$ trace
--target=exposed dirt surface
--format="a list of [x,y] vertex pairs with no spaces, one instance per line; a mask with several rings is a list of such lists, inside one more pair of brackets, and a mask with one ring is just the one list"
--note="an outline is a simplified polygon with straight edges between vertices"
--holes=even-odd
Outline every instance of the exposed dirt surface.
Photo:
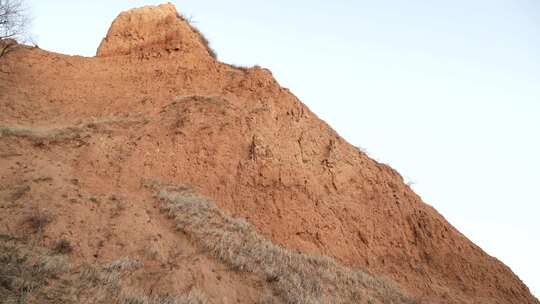
[[[64,237],[74,246],[70,257],[74,262],[111,261],[126,256],[142,257],[148,270],[140,283],[147,290],[185,292],[194,286],[206,292],[212,303],[256,303],[262,294],[268,293],[267,282],[251,275],[235,272],[220,264],[207,253],[199,251],[188,235],[175,231],[173,222],[160,212],[155,193],[145,186],[150,179],[176,185],[188,185],[236,218],[245,218],[268,240],[295,251],[326,255],[351,268],[365,269],[373,274],[391,278],[420,303],[539,303],[508,267],[484,252],[448,223],[436,210],[421,201],[394,169],[373,160],[343,139],[273,78],[270,71],[262,68],[237,68],[214,60],[200,35],[183,19],[178,17],[172,4],[124,12],[116,19],[94,58],[74,57],[21,46],[0,59],[0,230],[16,235],[30,235],[48,247]],[[37,214],[50,216],[50,222],[38,231],[24,219]]]

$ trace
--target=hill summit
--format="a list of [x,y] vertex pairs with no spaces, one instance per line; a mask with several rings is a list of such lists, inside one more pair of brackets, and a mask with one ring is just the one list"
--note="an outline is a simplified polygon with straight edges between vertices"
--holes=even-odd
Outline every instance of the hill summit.
[[507,266],[490,256],[455,229],[436,210],[423,202],[405,183],[397,171],[372,159],[342,138],[288,90],[280,86],[267,68],[238,68],[218,61],[202,35],[170,4],[135,9],[119,14],[93,57],[68,56],[22,46],[0,59],[0,249],[1,298],[28,299],[43,303],[219,303],[539,303]]
[[112,24],[109,31],[97,50],[97,56],[103,57],[108,56],[114,56],[138,53],[160,52],[161,51],[189,53],[199,57],[212,56],[216,56],[208,46],[208,42],[197,29],[193,27],[177,12],[175,6],[169,3],[157,6],[148,6],[137,9],[130,10],[119,15]]

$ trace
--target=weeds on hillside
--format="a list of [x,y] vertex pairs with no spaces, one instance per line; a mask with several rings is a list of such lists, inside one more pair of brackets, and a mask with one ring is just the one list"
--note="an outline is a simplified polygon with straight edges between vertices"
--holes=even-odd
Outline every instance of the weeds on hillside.
[[37,210],[26,216],[23,220],[23,224],[25,224],[35,233],[41,233],[45,227],[46,226],[52,221],[52,217],[47,213],[42,212],[38,210]]
[[50,280],[56,279],[70,269],[68,265],[62,258],[43,254],[36,254],[31,250],[16,245],[7,238],[0,238],[0,303],[26,303],[29,298],[42,294],[42,288],[47,285]]
[[17,187],[11,195],[11,201],[14,202],[18,200],[31,190],[31,187],[28,185],[22,185],[24,186]]
[[193,18],[188,18],[183,15],[179,13],[177,13],[177,18],[182,20],[186,22],[190,26],[193,31],[198,37],[200,41],[206,49],[208,53],[212,58],[217,59],[217,54],[214,49],[213,50],[210,46],[210,42],[209,41],[193,23],[194,23]]
[[227,100],[221,96],[217,95],[187,95],[185,96],[176,96],[175,101],[176,102],[181,102],[191,100],[199,102],[223,102]]
[[11,304],[39,303],[46,304],[75,304],[82,303],[105,304],[204,304],[208,302],[203,294],[194,289],[185,296],[172,297],[148,296],[134,288],[126,286],[122,277],[127,276],[141,265],[138,261],[128,258],[121,259],[104,266],[88,265],[73,267],[62,257],[47,251],[43,248],[29,245],[0,232],[0,303]]
[[221,96],[215,95],[178,95],[180,96],[176,96],[172,102],[162,107],[161,113],[163,113],[170,109],[170,108],[180,104],[187,101],[193,101],[203,103],[215,103],[213,104],[222,103],[228,103],[227,99]]
[[65,239],[60,239],[54,243],[53,249],[52,249],[54,253],[59,254],[68,254],[72,252],[73,251],[73,247],[69,241]]
[[123,258],[116,261],[115,261],[106,266],[105,269],[106,270],[110,272],[119,271],[131,271],[141,267],[141,263],[137,260],[127,257]]
[[112,117],[113,118],[105,118],[79,124],[74,126],[51,128],[35,126],[28,126],[13,124],[0,123],[0,138],[4,136],[7,137],[17,137],[26,138],[38,142],[46,140],[52,142],[57,142],[65,140],[71,140],[83,138],[89,136],[94,131],[100,127],[106,125],[118,123],[134,123],[145,122],[147,121],[133,120],[129,119]]
[[207,302],[206,298],[203,293],[197,290],[191,290],[187,295],[180,297],[150,297],[142,295],[138,295],[137,292],[131,292],[124,296],[123,304],[206,304]]
[[205,248],[210,251],[220,260],[236,270],[250,272],[262,277],[272,286],[276,295],[286,303],[414,303],[395,284],[362,271],[350,269],[340,265],[330,258],[296,253],[275,245],[261,237],[250,224],[241,219],[234,219],[206,200],[182,188],[160,190],[159,196],[166,201],[165,210],[176,220],[177,228],[189,234]]
[[251,69],[261,69],[263,68],[259,65],[254,65],[250,67],[248,66],[233,64],[226,64],[226,65],[235,69],[237,69],[243,71],[245,73],[246,73]]

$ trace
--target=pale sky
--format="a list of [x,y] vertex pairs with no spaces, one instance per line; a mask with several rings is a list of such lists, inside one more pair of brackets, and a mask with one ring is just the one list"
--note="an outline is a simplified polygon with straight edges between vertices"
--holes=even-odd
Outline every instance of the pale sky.
[[[173,2],[179,11],[192,18],[217,52],[221,61],[248,66],[257,64],[270,69],[281,85],[286,86],[320,117],[326,121],[352,144],[363,148],[374,158],[397,169],[427,203],[432,205],[462,232],[486,251],[511,267],[536,295],[540,295],[540,101],[540,0],[473,0],[435,1],[428,0],[334,1],[237,0],[223,1],[186,0]],[[66,54],[92,56],[112,21],[122,10],[163,1],[107,0],[82,1],[54,0],[27,1],[34,17],[33,33],[40,48]]]

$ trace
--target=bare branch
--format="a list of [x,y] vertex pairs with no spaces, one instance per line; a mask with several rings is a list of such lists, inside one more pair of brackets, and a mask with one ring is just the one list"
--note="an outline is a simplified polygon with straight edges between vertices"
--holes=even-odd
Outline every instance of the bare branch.
[[0,40],[8,38],[12,38],[22,42],[26,39],[27,33],[27,28],[29,24],[30,20],[28,14],[28,10],[24,4],[23,0],[0,0]]

